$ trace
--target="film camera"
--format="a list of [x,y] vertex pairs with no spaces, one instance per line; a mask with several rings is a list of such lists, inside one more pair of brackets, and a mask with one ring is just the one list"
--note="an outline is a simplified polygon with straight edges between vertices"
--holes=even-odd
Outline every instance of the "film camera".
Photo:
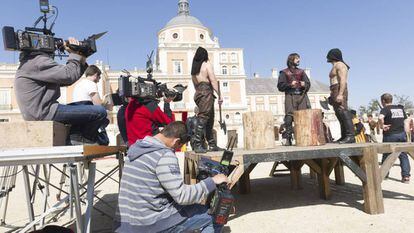
[[[54,37],[55,34],[52,31],[53,27],[58,16],[58,8],[54,6],[49,6],[49,0],[40,0],[40,10],[43,14],[35,22],[33,27],[26,27],[25,30],[19,30],[15,31],[13,27],[9,26],[4,26],[2,31],[4,46],[5,50],[14,51],[21,51],[38,52],[53,53],[57,50],[58,56],[64,56],[65,48],[65,42],[63,39]],[[105,34],[107,32],[103,32],[89,37],[83,41],[79,41],[79,45],[75,45],[69,44],[69,48],[87,57],[93,54],[97,51],[96,44],[96,40]],[[53,16],[54,17],[53,21],[49,28],[47,28],[47,20]],[[44,24],[43,28],[38,28],[36,27],[42,19]],[[48,14],[52,14],[52,16],[48,16]]]
[[[234,207],[235,199],[227,185],[227,183],[223,183],[218,185],[216,191],[211,195],[207,198],[207,203],[210,207],[208,213],[212,215],[215,223],[223,225],[227,223],[230,213]],[[226,150],[224,151],[220,162],[215,161],[202,157],[198,164],[198,169],[197,180],[203,180],[209,177],[212,177],[218,174],[224,174],[228,176],[235,167],[230,164],[233,156],[232,150],[236,141],[236,139],[232,137]]]
[[128,71],[124,70],[123,71],[127,75],[121,75],[119,79],[119,95],[124,97],[143,98],[147,98],[158,99],[164,97],[172,99],[175,102],[181,101],[183,97],[182,93],[186,90],[187,86],[184,86],[180,84],[174,85],[173,89],[169,89],[166,83],[162,84],[153,79],[153,67],[152,62],[153,50],[150,55],[147,56],[148,59],[146,65],[147,78],[137,77],[133,77]]

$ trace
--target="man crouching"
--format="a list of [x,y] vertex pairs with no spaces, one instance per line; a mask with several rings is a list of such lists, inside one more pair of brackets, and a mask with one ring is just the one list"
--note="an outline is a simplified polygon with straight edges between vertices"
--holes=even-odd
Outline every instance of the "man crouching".
[[128,158],[125,163],[118,200],[118,206],[115,219],[115,232],[187,232],[197,230],[201,232],[221,232],[222,225],[213,225],[213,218],[207,214],[207,207],[200,204],[206,198],[208,194],[216,189],[216,185],[228,181],[227,177],[222,174],[203,180],[199,184],[185,185],[180,171],[178,160],[174,152],[189,140],[187,129],[183,122],[173,122],[168,125],[158,134],[153,137],[148,136],[132,145],[128,151]]

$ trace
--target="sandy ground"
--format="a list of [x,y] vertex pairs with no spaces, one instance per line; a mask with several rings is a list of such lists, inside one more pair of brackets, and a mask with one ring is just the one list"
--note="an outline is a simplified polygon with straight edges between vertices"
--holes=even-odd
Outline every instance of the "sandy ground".
[[[236,187],[234,191],[237,201],[236,214],[232,216],[229,222],[225,227],[224,232],[257,232],[261,233],[272,232],[324,232],[328,233],[339,232],[408,232],[414,232],[414,181],[410,184],[404,184],[400,182],[400,169],[397,163],[391,170],[390,178],[382,183],[384,199],[385,214],[377,215],[369,215],[363,212],[362,190],[360,181],[345,167],[346,186],[336,186],[331,175],[332,199],[327,201],[319,198],[316,180],[309,179],[308,168],[303,168],[303,190],[290,190],[290,177],[282,173],[276,177],[268,177],[272,163],[264,163],[258,165],[251,174],[251,193],[247,195],[238,195]],[[92,228],[94,232],[111,232],[112,218],[116,204],[117,192],[117,185],[113,180],[109,180],[96,189],[96,193],[104,201],[95,199],[95,206],[109,215],[109,217],[102,214],[97,211],[93,211]],[[26,223],[28,218],[25,200],[22,175],[19,173],[16,187],[11,194],[6,219],[6,226],[0,227],[0,232],[11,232],[13,228],[22,226]],[[113,158],[97,161],[97,168],[103,171],[108,171],[116,165],[117,161]],[[62,225],[70,221],[69,210],[64,215],[59,217],[57,224]],[[40,214],[41,195],[39,191],[36,200],[36,214]],[[54,170],[52,174],[52,179],[55,184],[59,181],[60,175]],[[56,200],[55,196],[56,192],[52,187],[50,198],[51,202]],[[97,179],[102,175],[97,173]],[[113,177],[117,179],[117,173]],[[111,205],[105,205],[103,201]],[[87,208],[82,205],[83,210]]]

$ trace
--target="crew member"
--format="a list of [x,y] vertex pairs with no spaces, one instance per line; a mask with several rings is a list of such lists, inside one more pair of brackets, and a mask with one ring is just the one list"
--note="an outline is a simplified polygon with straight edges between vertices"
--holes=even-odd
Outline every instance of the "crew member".
[[300,57],[298,53],[293,53],[288,56],[287,61],[287,68],[281,71],[279,75],[278,84],[278,88],[280,92],[285,92],[285,114],[284,123],[285,127],[284,138],[286,138],[286,146],[292,146],[292,139],[293,129],[292,125],[293,121],[293,112],[297,110],[309,109],[311,108],[309,99],[307,95],[311,85],[309,79],[304,71],[304,70],[298,68],[300,61]]

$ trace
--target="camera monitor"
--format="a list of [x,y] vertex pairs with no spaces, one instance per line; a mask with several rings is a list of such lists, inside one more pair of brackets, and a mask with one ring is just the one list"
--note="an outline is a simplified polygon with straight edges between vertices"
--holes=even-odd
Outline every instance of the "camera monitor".
[[49,5],[49,0],[39,0],[40,4],[40,10],[41,12],[47,14],[45,13],[49,13],[50,10]]

